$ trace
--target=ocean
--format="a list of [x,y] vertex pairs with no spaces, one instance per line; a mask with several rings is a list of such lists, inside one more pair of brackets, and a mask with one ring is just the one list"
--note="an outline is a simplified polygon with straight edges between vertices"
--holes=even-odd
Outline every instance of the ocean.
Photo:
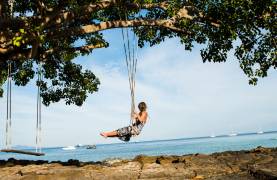
[[269,147],[277,147],[277,132],[269,132],[271,133],[255,134],[248,134],[233,136],[210,137],[192,138],[180,139],[164,140],[140,142],[119,143],[113,144],[96,144],[96,149],[88,149],[85,147],[78,147],[74,150],[63,150],[62,147],[44,148],[41,150],[47,155],[38,157],[34,156],[17,154],[0,152],[0,160],[6,160],[10,158],[20,159],[37,160],[60,161],[67,161],[70,159],[75,159],[86,162],[91,161],[101,161],[109,159],[128,159],[133,158],[138,155],[147,155],[151,156],[162,155],[181,155],[197,153],[201,153],[210,154],[216,152],[243,150],[249,150],[258,146]]

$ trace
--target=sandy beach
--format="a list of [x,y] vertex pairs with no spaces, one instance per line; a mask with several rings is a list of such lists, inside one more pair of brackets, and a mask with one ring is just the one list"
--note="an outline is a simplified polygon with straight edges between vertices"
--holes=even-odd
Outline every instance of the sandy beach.
[[258,147],[254,149],[245,151],[229,151],[218,153],[214,153],[210,155],[200,154],[195,154],[179,156],[145,156],[141,155],[129,160],[123,160],[117,159],[98,162],[81,162],[77,160],[70,160],[66,162],[62,162],[58,161],[54,162],[42,161],[18,160],[12,159],[0,161],[0,179],[3,180],[38,180],[61,179],[66,180],[79,179],[83,180],[92,179],[225,179],[238,179],[242,180],[255,179],[277,179],[277,148],[268,148]]

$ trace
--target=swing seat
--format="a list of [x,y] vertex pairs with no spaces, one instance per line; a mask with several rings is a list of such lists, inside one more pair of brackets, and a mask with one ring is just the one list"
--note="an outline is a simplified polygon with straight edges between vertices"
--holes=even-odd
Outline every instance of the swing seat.
[[20,150],[12,149],[2,149],[1,152],[10,153],[15,153],[28,155],[39,156],[43,156],[46,154],[42,153],[29,151]]

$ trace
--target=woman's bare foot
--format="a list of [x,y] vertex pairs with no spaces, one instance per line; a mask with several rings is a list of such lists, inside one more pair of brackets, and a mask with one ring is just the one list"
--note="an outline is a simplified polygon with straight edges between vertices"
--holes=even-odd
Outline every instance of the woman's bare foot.
[[107,138],[107,137],[106,133],[102,132],[99,134],[105,138]]

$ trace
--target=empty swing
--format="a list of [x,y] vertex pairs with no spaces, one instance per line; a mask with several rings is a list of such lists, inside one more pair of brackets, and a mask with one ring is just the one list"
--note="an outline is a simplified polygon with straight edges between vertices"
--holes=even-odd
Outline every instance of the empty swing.
[[12,116],[11,111],[12,97],[11,93],[12,89],[12,69],[11,62],[8,62],[7,90],[7,108],[5,137],[5,149],[2,149],[1,152],[12,153],[26,154],[27,155],[41,156],[45,155],[45,154],[41,152],[41,141],[42,143],[41,134],[41,104],[40,87],[40,83],[42,80],[41,66],[39,63],[38,67],[38,70],[37,75],[38,73],[37,84],[38,88],[37,93],[37,106],[36,127],[36,150],[35,152],[23,150],[12,149],[12,144],[11,127],[12,123],[11,118]]

